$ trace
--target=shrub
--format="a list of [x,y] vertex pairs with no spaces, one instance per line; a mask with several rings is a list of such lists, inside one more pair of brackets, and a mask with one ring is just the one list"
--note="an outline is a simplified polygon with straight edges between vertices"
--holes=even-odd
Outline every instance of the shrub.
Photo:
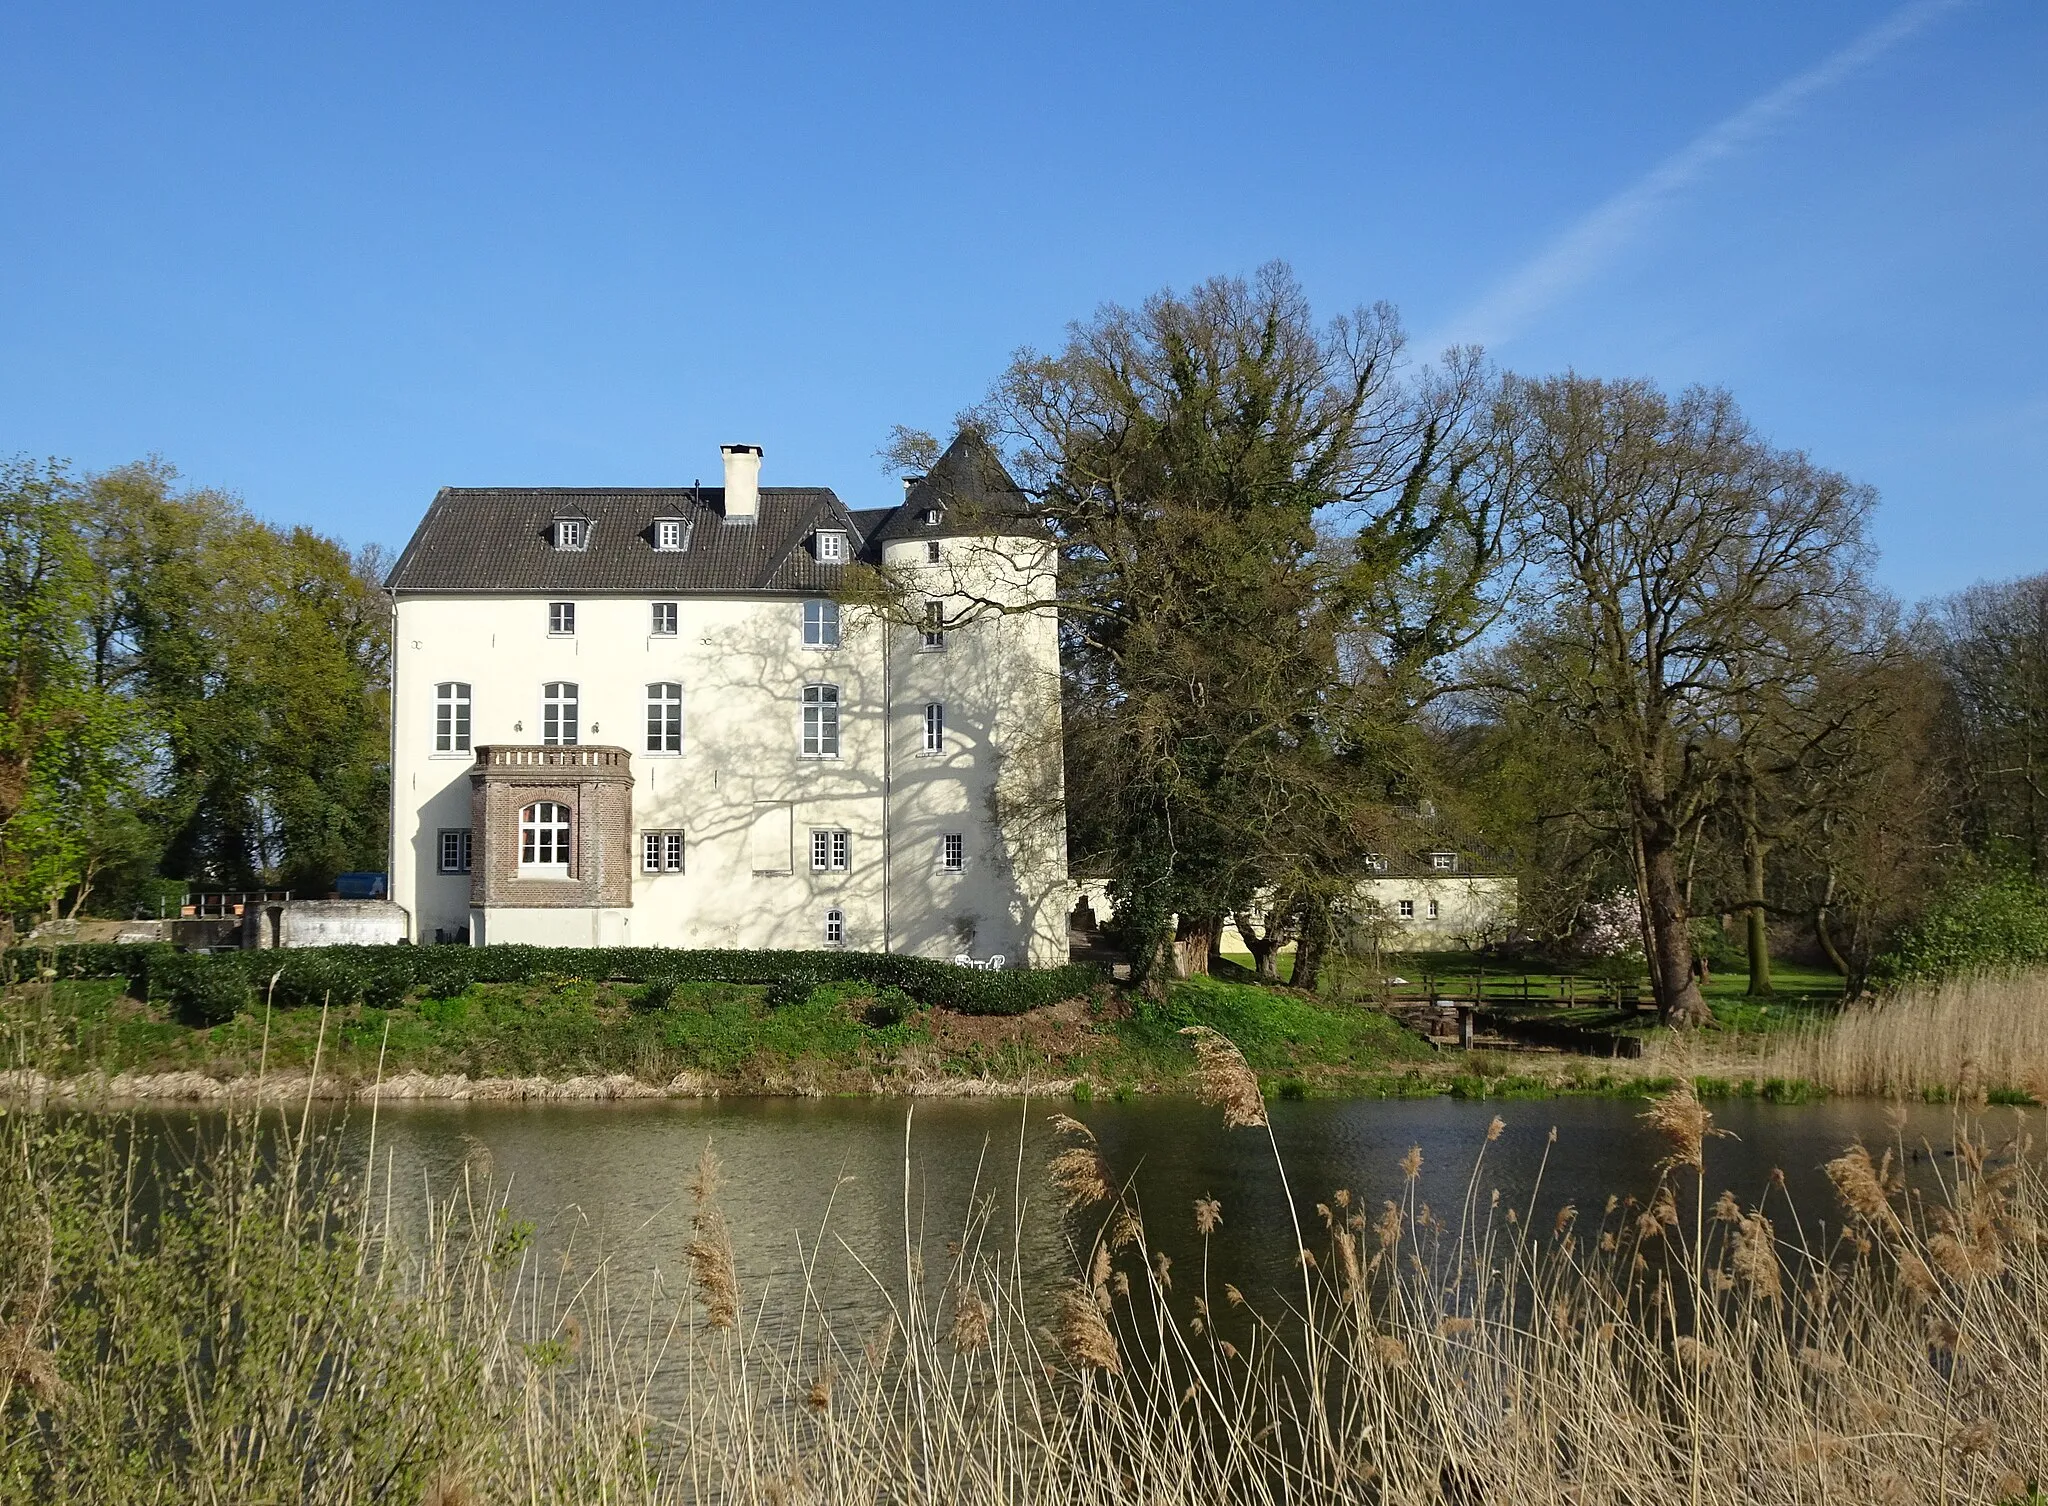
[[172,1005],[177,1017],[188,1026],[203,1028],[227,1022],[254,1003],[254,993],[247,975],[241,968],[221,964],[234,959],[218,959],[211,954],[189,953],[159,959],[151,970],[151,986]]
[[2048,964],[2048,888],[2028,877],[2000,875],[1960,879],[1941,890],[1924,916],[1898,939],[1892,949],[1873,963],[1872,977],[1886,981],[1922,980],[1927,981]]

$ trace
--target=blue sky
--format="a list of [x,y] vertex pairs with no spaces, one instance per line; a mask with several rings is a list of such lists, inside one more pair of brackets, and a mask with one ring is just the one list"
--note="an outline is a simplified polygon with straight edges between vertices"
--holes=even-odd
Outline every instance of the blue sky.
[[1727,384],[1768,434],[1880,488],[1883,579],[1911,597],[2048,566],[2048,7],[2031,0],[1269,5],[632,6],[120,6],[15,2],[0,17],[0,451],[58,455],[91,469],[155,452],[269,517],[397,546],[440,484],[674,484],[715,477],[721,440],[764,444],[766,482],[831,484],[857,506],[897,492],[872,456],[893,422],[939,429],[1025,344],[1048,345],[1100,303],[1288,259],[1323,310],[1389,299],[1420,342],[1480,338],[1504,365]]

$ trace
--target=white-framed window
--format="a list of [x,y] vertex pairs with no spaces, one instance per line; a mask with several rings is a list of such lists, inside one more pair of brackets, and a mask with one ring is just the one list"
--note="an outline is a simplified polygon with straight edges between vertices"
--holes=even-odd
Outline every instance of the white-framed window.
[[1434,852],[1429,855],[1432,870],[1445,872],[1454,871],[1456,866],[1456,854],[1448,852]]
[[653,754],[676,754],[682,752],[682,686],[675,682],[654,682],[646,686],[646,727],[645,750]]
[[677,636],[679,621],[679,608],[677,602],[653,602],[651,608],[650,633],[655,636]]
[[945,711],[943,703],[934,702],[926,705],[924,711],[924,730],[923,751],[928,754],[943,754],[945,750]]
[[658,519],[655,524],[655,549],[665,551],[680,551],[683,547],[683,522],[678,519]]
[[943,604],[935,599],[925,603],[922,621],[922,648],[929,650],[944,650],[946,639]]
[[574,682],[545,682],[543,686],[542,729],[542,743],[549,746],[575,746],[579,740],[579,686]]
[[846,872],[850,866],[850,833],[844,829],[812,829],[810,833],[810,858],[812,872]]
[[471,829],[441,829],[438,833],[438,872],[442,874],[468,874],[471,870],[472,834]]
[[678,873],[684,871],[684,833],[680,831],[650,831],[642,832],[642,871],[649,874],[662,873]]
[[1398,915],[1404,919],[1412,919],[1415,915],[1415,902],[1411,899],[1402,899],[1397,902]]
[[519,867],[522,874],[569,877],[571,858],[571,808],[559,802],[541,801],[522,808],[519,819],[520,851]]
[[572,602],[550,602],[548,608],[548,631],[551,636],[573,636],[576,630],[576,605]]
[[936,540],[926,542],[925,549],[926,563],[940,563],[942,558],[942,548],[940,542]]
[[827,599],[809,599],[803,603],[803,645],[812,648],[837,648],[841,641],[840,603]]
[[587,523],[583,519],[561,518],[554,521],[554,543],[558,550],[580,551],[587,547],[589,532]]
[[803,757],[836,758],[840,756],[839,714],[840,710],[840,692],[838,686],[830,684],[812,684],[804,687],[802,695],[802,734],[801,745]]
[[1427,902],[1427,918],[1434,920],[1440,918],[1440,905],[1438,899],[1430,898]]
[[440,682],[435,687],[435,717],[434,750],[438,752],[468,752],[471,747],[472,686],[466,682]]
[[951,833],[942,835],[940,849],[940,869],[944,872],[960,872],[964,870],[964,834]]
[[824,920],[823,937],[825,944],[829,946],[838,946],[844,943],[844,914],[840,908],[831,908],[826,911]]
[[1379,873],[1386,873],[1389,867],[1388,860],[1384,855],[1376,853],[1370,853],[1364,856],[1363,865],[1368,872]]
[[847,535],[841,530],[821,529],[815,534],[817,559],[822,562],[834,563],[843,562],[847,556]]
[[926,526],[939,526],[943,520],[943,514],[940,509],[932,508],[923,511],[921,521]]

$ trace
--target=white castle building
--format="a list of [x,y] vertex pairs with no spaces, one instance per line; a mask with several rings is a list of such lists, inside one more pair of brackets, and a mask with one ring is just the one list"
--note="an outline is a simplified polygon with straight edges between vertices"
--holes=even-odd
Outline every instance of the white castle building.
[[[1043,966],[1066,960],[1067,881],[1060,801],[1058,636],[1050,589],[1055,554],[991,449],[966,435],[892,507],[850,512],[829,488],[760,486],[761,449],[725,445],[723,487],[664,489],[461,488],[440,492],[387,580],[394,612],[392,891],[416,942],[854,949]],[[856,561],[876,567],[898,588],[888,609],[841,604],[844,576]]]

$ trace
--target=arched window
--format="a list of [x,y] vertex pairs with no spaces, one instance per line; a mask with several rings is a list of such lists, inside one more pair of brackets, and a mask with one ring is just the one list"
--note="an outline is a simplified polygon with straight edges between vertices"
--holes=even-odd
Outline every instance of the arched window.
[[839,721],[839,686],[827,684],[814,684],[804,687],[802,703],[802,752],[805,757],[836,758],[840,756]]
[[838,946],[844,943],[844,915],[841,909],[833,908],[826,911],[824,925],[824,941],[827,946]]
[[520,868],[522,872],[568,877],[571,860],[571,809],[566,804],[542,800],[526,807],[520,813]]
[[646,688],[646,752],[656,754],[676,754],[682,751],[682,686],[673,682],[649,683]]
[[573,682],[546,682],[543,687],[542,743],[551,746],[575,746],[579,740],[579,686]]

